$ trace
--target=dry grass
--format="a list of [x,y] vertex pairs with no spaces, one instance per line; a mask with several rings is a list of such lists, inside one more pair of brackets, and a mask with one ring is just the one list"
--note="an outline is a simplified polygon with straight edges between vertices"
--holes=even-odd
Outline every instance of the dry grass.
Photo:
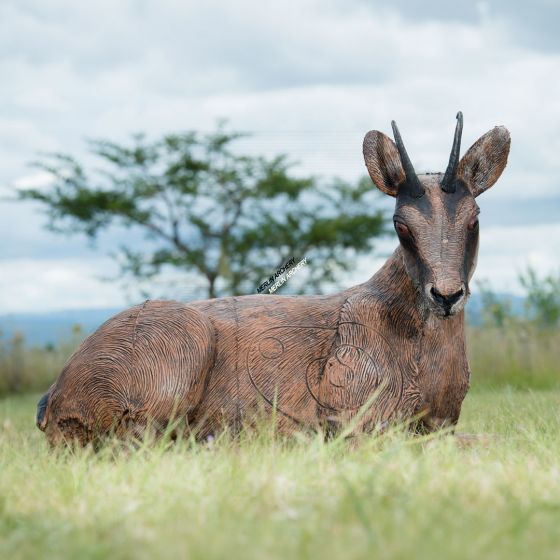
[[504,328],[490,327],[468,329],[468,340],[469,360],[472,373],[472,384],[473,388],[488,387],[505,387],[543,389],[560,388],[560,330],[556,328],[548,329],[540,328],[533,324],[521,321]]
[[[468,340],[469,358],[473,375],[471,384],[473,388],[496,388],[509,386],[518,388],[550,389],[560,388],[560,329],[540,329],[529,323],[518,322],[505,328],[481,327],[468,329]],[[22,337],[16,336],[9,340],[0,339],[0,395],[45,391],[56,378],[66,360],[79,343],[81,338],[80,330],[76,331],[56,347],[50,348],[29,348]]]

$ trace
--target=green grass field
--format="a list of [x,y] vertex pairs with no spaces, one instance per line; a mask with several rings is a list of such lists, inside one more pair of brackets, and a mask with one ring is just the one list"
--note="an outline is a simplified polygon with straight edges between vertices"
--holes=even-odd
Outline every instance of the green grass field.
[[9,397],[0,402],[0,558],[114,558],[240,558],[342,558],[454,558],[558,558],[560,554],[560,391],[472,391],[466,399],[459,429],[463,432],[495,435],[466,447],[458,445],[452,437],[420,441],[395,433],[382,438],[367,437],[359,441],[337,440],[326,443],[309,435],[284,442],[264,430],[233,441],[225,437],[206,445],[146,446],[132,453],[107,446],[100,454],[48,452],[43,436],[34,426],[35,397]]

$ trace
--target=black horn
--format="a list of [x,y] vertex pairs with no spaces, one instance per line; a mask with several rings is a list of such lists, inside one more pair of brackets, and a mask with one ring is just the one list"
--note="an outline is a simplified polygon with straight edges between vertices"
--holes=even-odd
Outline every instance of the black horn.
[[453,144],[448,165],[441,183],[441,187],[444,192],[449,193],[455,192],[456,185],[455,184],[455,177],[459,163],[461,139],[463,124],[463,115],[461,111],[459,111],[456,116],[457,120]]
[[395,121],[393,120],[391,124],[395,141],[399,154],[401,162],[405,172],[407,187],[411,196],[418,198],[424,195],[424,189],[418,178],[410,159],[407,153],[399,131]]

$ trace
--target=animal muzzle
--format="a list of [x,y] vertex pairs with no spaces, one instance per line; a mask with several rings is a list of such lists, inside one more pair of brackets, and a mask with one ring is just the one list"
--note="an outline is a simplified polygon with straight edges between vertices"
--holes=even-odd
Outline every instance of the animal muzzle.
[[430,303],[430,305],[436,314],[446,317],[453,315],[462,310],[466,301],[467,291],[465,284],[463,283],[453,288],[439,288],[433,283],[425,285],[426,296]]

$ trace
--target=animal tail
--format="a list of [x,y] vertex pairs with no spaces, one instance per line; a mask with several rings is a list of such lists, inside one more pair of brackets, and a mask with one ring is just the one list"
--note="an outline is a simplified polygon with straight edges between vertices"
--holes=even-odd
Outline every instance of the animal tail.
[[37,405],[36,424],[39,429],[44,432],[46,428],[48,419],[47,416],[47,409],[49,401],[49,391],[42,396]]

